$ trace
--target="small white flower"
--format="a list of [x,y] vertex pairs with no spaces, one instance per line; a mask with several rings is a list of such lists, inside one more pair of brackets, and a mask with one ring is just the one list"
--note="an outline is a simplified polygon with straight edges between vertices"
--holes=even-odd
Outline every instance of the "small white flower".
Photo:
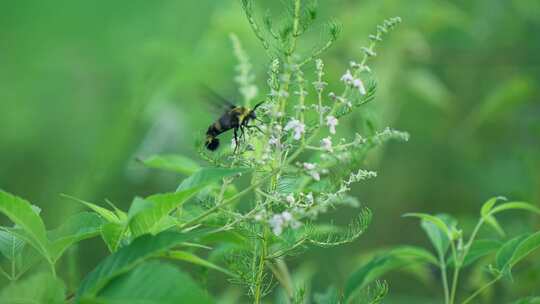
[[306,196],[306,200],[308,204],[312,204],[314,202],[314,198],[312,192],[308,193]]
[[335,134],[336,133],[336,129],[334,128],[338,125],[338,121],[336,117],[330,115],[326,117],[326,123],[328,126],[331,134]]
[[297,229],[301,226],[301,222],[294,220],[296,221],[292,221],[290,225],[292,227],[290,228]]
[[329,152],[333,152],[332,143],[331,137],[326,137],[321,140],[321,148]]
[[361,95],[366,95],[366,90],[364,85],[361,79],[358,78],[353,81],[353,86],[358,89]]
[[270,138],[268,143],[270,144],[268,145],[275,146],[279,146],[279,139],[273,136],[271,136],[271,138]]
[[308,163],[304,162],[303,165],[304,169],[309,170],[314,170],[316,166],[316,165],[312,163]]
[[293,120],[289,121],[285,127],[285,131],[292,130],[294,133],[293,138],[296,140],[300,140],[302,136],[303,133],[305,133],[305,125],[298,120],[296,119],[291,119]]
[[317,181],[320,181],[320,176],[319,172],[315,171],[310,171],[309,173],[312,178]]
[[268,222],[271,227],[273,232],[275,235],[279,235],[281,234],[283,230],[283,226],[284,222],[282,216],[279,214],[275,214]]
[[261,221],[263,218],[263,214],[261,213],[259,213],[255,215],[254,218],[256,221]]
[[281,217],[284,222],[288,222],[292,220],[293,219],[292,214],[287,211],[284,211],[281,213]]
[[290,194],[286,196],[286,200],[289,204],[293,204],[295,201],[294,196],[291,194]]
[[342,76],[340,80],[343,82],[347,84],[351,84],[354,79],[353,75],[351,74],[350,70],[347,70],[345,74]]

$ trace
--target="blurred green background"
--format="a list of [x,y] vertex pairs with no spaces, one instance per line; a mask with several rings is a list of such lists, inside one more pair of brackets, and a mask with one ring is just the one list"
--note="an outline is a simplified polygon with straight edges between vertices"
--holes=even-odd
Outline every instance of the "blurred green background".
[[[199,83],[204,83],[231,97],[238,96],[233,80],[235,61],[229,37],[232,31],[239,36],[254,65],[260,87],[265,92],[265,74],[269,61],[245,21],[239,2],[234,0],[76,1],[1,1],[0,6],[0,188],[23,197],[41,207],[47,226],[54,227],[80,206],[59,196],[62,192],[100,203],[106,198],[126,207],[134,196],[172,190],[183,177],[144,169],[135,159],[157,153],[180,153],[198,159],[195,144],[215,117],[198,92]],[[428,244],[417,222],[400,217],[405,212],[444,212],[454,214],[464,227],[470,227],[482,203],[491,196],[502,195],[512,199],[540,204],[540,2],[528,0],[406,0],[320,0],[319,22],[303,42],[306,49],[323,42],[324,22],[334,18],[343,24],[343,36],[324,57],[330,88],[339,88],[338,80],[350,61],[359,59],[368,36],[385,17],[402,16],[404,23],[379,46],[378,55],[372,64],[379,81],[377,100],[362,111],[377,118],[378,128],[389,126],[411,133],[409,143],[392,143],[371,158],[367,167],[378,170],[379,178],[355,188],[355,195],[374,211],[374,221],[365,235],[355,243],[339,248],[317,250],[297,259],[298,264],[306,260],[317,266],[314,286],[322,291],[333,282],[341,283],[363,254],[395,244]],[[391,291],[388,303],[438,303],[428,298],[440,297],[441,290],[434,280],[418,281],[405,273],[388,275]],[[516,270],[514,283],[507,282],[497,289],[493,303],[504,303],[519,296],[540,294],[540,254]],[[106,252],[106,247],[97,240],[84,242],[78,253],[82,273],[88,272]],[[513,214],[502,218],[510,234],[540,227],[540,220],[521,214]],[[257,1],[260,17],[266,8],[279,15],[280,2]],[[340,124],[343,136],[353,135],[359,119],[352,118]]]

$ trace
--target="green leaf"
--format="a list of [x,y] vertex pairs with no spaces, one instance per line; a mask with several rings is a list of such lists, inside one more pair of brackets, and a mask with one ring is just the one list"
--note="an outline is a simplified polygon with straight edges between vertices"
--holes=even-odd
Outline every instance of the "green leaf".
[[[479,259],[493,253],[497,252],[499,248],[501,248],[502,244],[501,241],[484,239],[485,240],[478,240],[474,241],[465,258],[463,262],[463,267],[467,266],[473,263]],[[448,265],[453,265],[453,258],[451,255],[448,259]]]
[[10,261],[16,258],[21,252],[25,244],[24,240],[23,240],[11,232],[6,230],[7,231],[0,231],[0,252]]
[[540,209],[537,207],[531,204],[523,202],[507,202],[509,203],[505,203],[493,208],[490,213],[493,214],[504,211],[509,210],[522,210],[529,211],[535,213],[540,214]]
[[232,176],[237,174],[246,173],[252,170],[248,168],[202,168],[194,174],[183,180],[177,189],[177,191],[180,191],[200,186],[205,186],[222,180],[223,178]]
[[85,239],[94,237],[100,234],[102,223],[103,225],[103,219],[93,212],[82,212],[72,216],[58,228],[48,233],[51,240],[51,252],[52,260],[55,261],[59,259],[65,250],[75,243]]
[[77,298],[84,296],[94,296],[113,279],[129,271],[139,264],[149,258],[157,256],[162,254],[173,247],[184,242],[190,241],[207,233],[208,232],[191,232],[185,233],[163,232],[155,236],[145,235],[136,239],[130,244],[122,248],[102,261],[91,273],[89,273],[80,286],[77,292]]
[[107,209],[99,206],[95,204],[91,203],[75,197],[64,194],[61,195],[67,198],[69,198],[78,202],[86,206],[101,216],[108,222],[121,223],[121,221],[118,216],[114,212]]
[[219,271],[232,277],[236,277],[236,275],[226,269],[206,260],[199,257],[189,252],[185,251],[174,250],[166,253],[164,257],[172,259],[185,261],[194,264]]
[[522,241],[516,249],[510,261],[511,268],[523,259],[532,252],[540,247],[540,231],[536,231],[538,232],[532,234]]
[[165,217],[175,209],[184,203],[201,189],[201,187],[195,187],[184,190],[179,192],[153,195],[143,200],[139,199],[134,202],[134,208],[130,208],[129,217],[130,215],[129,226],[131,232],[134,237],[147,233],[160,233],[158,227],[164,227],[160,225],[161,221]]
[[507,200],[503,197],[499,197],[494,197],[490,199],[483,204],[481,208],[481,216],[483,217],[488,216],[494,206],[497,202],[499,200]]
[[491,226],[501,237],[504,237],[506,235],[504,230],[495,217],[490,214],[487,215],[483,217],[484,222],[485,222]]
[[473,242],[473,243],[468,253],[463,262],[463,266],[467,266],[479,259],[490,254],[497,252],[498,249],[501,248],[502,244],[500,241],[494,240],[477,240]]
[[390,271],[410,266],[421,264],[430,264],[437,265],[438,263],[437,258],[433,256],[430,252],[422,248],[410,246],[402,246],[394,249],[377,256],[376,256],[358,269],[347,279],[345,289],[345,300],[349,299],[354,296],[355,293],[363,288],[386,273]]
[[519,245],[523,241],[527,238],[527,235],[521,235],[510,240],[503,244],[501,248],[497,251],[495,262],[496,260],[496,268],[502,272],[506,271],[510,265],[512,258]]
[[427,214],[419,213],[409,213],[404,215],[404,217],[417,217],[421,219],[421,226],[425,231],[429,238],[436,251],[439,256],[444,256],[450,244],[450,235],[451,237],[450,227],[453,227],[455,224],[455,220],[450,217],[446,215],[441,215],[435,216]]
[[110,222],[102,225],[101,231],[101,235],[106,244],[107,244],[108,248],[111,252],[115,252],[118,248],[122,240],[127,227],[126,225]]
[[31,245],[35,247],[41,254],[50,259],[49,250],[49,241],[46,234],[45,226],[41,218],[33,209],[31,204],[25,200],[1,190],[0,191],[0,212],[5,214],[10,220],[23,230]]
[[40,273],[42,274],[37,274],[25,280],[6,286],[0,293],[1,302],[5,304],[36,304],[34,303],[60,304],[64,303],[64,297],[65,290],[63,282],[60,280],[47,273]]
[[188,175],[193,173],[200,169],[200,166],[194,161],[184,156],[180,155],[153,155],[141,161],[144,165],[151,168],[162,169],[167,171],[171,171],[180,173]]
[[182,272],[173,266],[165,263],[161,263],[157,261],[150,261],[142,264],[130,272],[119,277],[110,283],[101,291],[97,297],[98,301],[109,304],[166,304],[189,303],[214,303],[210,296],[190,278],[187,274]]

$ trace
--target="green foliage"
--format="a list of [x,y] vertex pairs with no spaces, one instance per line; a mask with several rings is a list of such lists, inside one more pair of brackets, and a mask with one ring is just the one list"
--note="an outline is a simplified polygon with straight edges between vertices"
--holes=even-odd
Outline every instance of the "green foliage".
[[133,303],[158,304],[165,303],[214,303],[207,293],[188,275],[171,265],[162,263],[155,261],[150,261],[141,264],[129,272],[121,275],[101,290],[95,298],[85,299],[80,303],[97,303],[110,304]]
[[77,299],[95,296],[110,282],[117,277],[129,271],[146,260],[161,254],[183,242],[191,241],[197,237],[204,235],[204,232],[190,232],[186,233],[164,232],[154,236],[146,235],[136,239],[129,245],[119,250],[105,259],[90,273],[86,277],[77,291]]
[[2,303],[9,304],[27,304],[36,303],[59,304],[64,304],[65,290],[64,283],[59,279],[47,273],[38,273],[28,278],[7,286],[0,292],[0,299],[2,299]]
[[[9,282],[0,292],[0,302],[47,303],[214,303],[211,293],[222,303],[266,302],[289,303],[381,303],[390,286],[379,279],[394,270],[405,270],[423,279],[438,267],[446,303],[455,303],[469,292],[473,293],[463,303],[470,303],[502,278],[521,272],[514,268],[539,247],[538,231],[507,240],[506,236],[536,224],[498,215],[504,211],[519,210],[540,214],[538,206],[492,198],[482,206],[478,223],[471,234],[462,232],[468,225],[463,199],[497,189],[523,199],[538,197],[537,151],[538,109],[533,102],[538,86],[528,58],[535,58],[536,42],[528,38],[538,25],[533,4],[517,1],[487,1],[455,3],[380,1],[328,3],[306,0],[275,2],[244,0],[240,2],[248,23],[243,24],[227,2],[189,1],[150,3],[93,3],[89,10],[83,2],[55,6],[48,21],[46,6],[8,4],[1,12],[8,59],[0,72],[0,106],[6,105],[0,136],[6,155],[0,155],[5,173],[1,182],[6,189],[25,189],[46,210],[44,219],[62,222],[57,229],[48,230],[35,206],[11,194],[0,191],[0,212],[12,222],[0,228],[0,272]],[[201,163],[181,154],[153,154],[191,147],[191,137],[202,139],[211,120],[192,95],[198,80],[218,87],[229,81],[227,48],[220,41],[231,32],[232,49],[238,61],[234,81],[246,107],[265,100],[257,111],[259,132],[252,129],[243,133],[237,150],[229,147],[227,133],[221,135],[223,146],[216,152],[201,151]],[[421,234],[402,234],[389,205],[378,205],[376,222],[363,201],[385,202],[408,201],[405,209],[428,198],[458,217],[462,228],[452,216],[412,213],[405,215],[418,218],[434,249],[433,253],[418,247],[399,247],[377,253],[350,274],[339,265],[352,263],[350,257],[372,242],[357,242],[371,224],[370,235],[389,237],[389,243]],[[402,19],[390,18],[375,28],[364,48],[349,40],[360,36],[381,12],[402,12],[410,25],[382,52],[375,48]],[[76,206],[52,205],[60,189],[86,197],[103,195],[118,198],[120,209],[105,199],[110,207],[75,199],[90,212],[75,213]],[[82,269],[92,268],[101,247],[77,243],[100,235],[111,253],[85,279],[74,302],[72,295]],[[389,139],[408,140],[408,133],[381,128],[385,123],[414,129],[415,144],[405,150],[382,147]],[[387,182],[366,191],[353,186],[377,175],[363,168],[380,167]],[[131,165],[133,156],[148,155],[135,164],[188,176],[179,183],[172,174],[151,176]],[[330,247],[348,245],[341,256],[309,254],[309,261],[298,255],[317,247]],[[243,37],[248,24],[267,55],[248,58],[254,47]],[[163,188],[164,193],[134,198],[127,208],[125,198]],[[329,275],[321,272],[329,257],[338,264]],[[523,295],[527,284],[499,290]],[[493,239],[489,231],[480,231],[485,223],[503,239]],[[265,63],[269,63],[267,81],[259,79]],[[345,57],[359,55],[344,72]],[[336,13],[344,23],[323,20]],[[49,264],[51,274],[41,274],[43,261]],[[380,52],[388,61],[371,62]],[[341,47],[337,50],[320,57],[333,45]],[[320,294],[314,286],[332,286]],[[427,112],[420,99],[435,107]],[[30,78],[42,82],[32,90]],[[324,256],[318,263],[311,263],[312,256]],[[430,174],[445,178],[442,186]],[[388,302],[401,301],[394,292]],[[23,100],[40,101],[29,107]],[[472,279],[459,281],[462,272]],[[426,142],[434,153],[425,154]],[[532,260],[530,273],[539,266]],[[102,18],[107,22],[84,24]],[[348,276],[342,288],[336,284]],[[519,303],[535,303],[533,297]],[[412,295],[410,301],[422,303]]]
[[355,270],[347,280],[345,291],[345,299],[350,299],[354,298],[355,294],[386,273],[398,269],[420,265],[424,265],[426,268],[429,264],[438,265],[438,260],[429,252],[419,247],[406,246],[393,249],[376,256],[356,270]]
[[15,228],[18,230],[10,230],[14,233],[17,232],[16,235],[24,239],[44,256],[50,260],[50,243],[47,237],[45,226],[39,215],[33,210],[31,204],[23,199],[15,196],[0,189],[0,212],[4,214],[20,228]]
[[[421,213],[408,213],[403,216],[410,217],[416,217],[422,220],[421,226],[426,232],[439,257],[434,264],[440,268],[442,285],[444,290],[444,303],[456,303],[459,274],[462,268],[469,267],[478,261],[495,253],[494,265],[489,265],[494,278],[479,288],[462,302],[467,304],[504,276],[510,276],[512,267],[523,259],[540,246],[540,231],[516,237],[504,243],[494,240],[477,240],[477,235],[483,224],[487,223],[498,232],[503,235],[501,226],[493,215],[504,211],[515,210],[523,210],[538,214],[540,209],[530,204],[523,202],[508,202],[497,205],[495,204],[502,198],[494,197],[484,203],[481,208],[479,220],[468,240],[464,239],[462,230],[458,229],[456,221],[445,215],[434,216]],[[447,276],[447,267],[451,267],[453,275],[449,283]],[[452,249],[448,255],[448,248]],[[377,260],[371,262],[376,265]]]

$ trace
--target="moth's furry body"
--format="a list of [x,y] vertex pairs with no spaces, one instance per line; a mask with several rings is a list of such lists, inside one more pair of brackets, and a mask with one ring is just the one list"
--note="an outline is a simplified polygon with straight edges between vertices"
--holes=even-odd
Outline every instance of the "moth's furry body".
[[240,130],[242,136],[244,133],[244,128],[257,127],[248,125],[249,122],[257,118],[255,111],[258,106],[263,103],[259,103],[252,109],[241,106],[240,107],[232,106],[215,122],[211,125],[209,127],[206,133],[206,140],[205,144],[206,148],[212,151],[216,150],[219,146],[220,142],[217,136],[232,129],[234,133],[234,139],[236,144],[235,151],[238,146],[238,130]]

